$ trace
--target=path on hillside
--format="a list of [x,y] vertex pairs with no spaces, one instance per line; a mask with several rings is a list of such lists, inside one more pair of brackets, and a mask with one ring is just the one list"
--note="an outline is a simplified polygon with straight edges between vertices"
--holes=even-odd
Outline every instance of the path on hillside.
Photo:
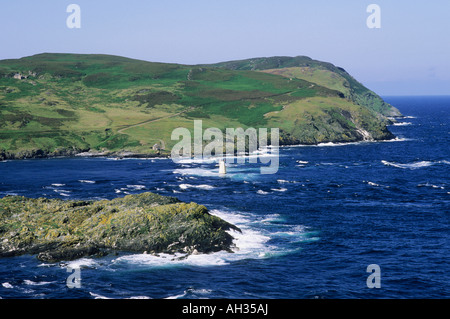
[[[139,123],[127,126],[118,130],[117,132],[121,134],[126,134],[124,131],[131,128],[141,126],[149,123],[158,121],[160,120],[169,118],[174,117],[191,110],[193,108],[191,107],[183,111],[165,116],[149,120]],[[165,144],[164,140],[160,139],[159,140],[161,143],[161,149],[165,149]]]

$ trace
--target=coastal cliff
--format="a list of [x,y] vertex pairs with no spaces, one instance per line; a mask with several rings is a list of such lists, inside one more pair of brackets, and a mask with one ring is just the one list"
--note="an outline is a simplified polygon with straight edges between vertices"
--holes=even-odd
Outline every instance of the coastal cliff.
[[118,56],[95,54],[70,54],[45,53],[27,57],[0,61],[0,160],[65,156],[72,156],[87,152],[94,154],[141,154],[147,157],[167,155],[176,143],[170,135],[178,126],[192,130],[193,120],[201,120],[210,128],[214,127],[223,131],[227,128],[280,128],[280,145],[388,140],[394,138],[387,126],[393,122],[390,118],[402,115],[395,107],[386,103],[375,93],[366,88],[343,69],[332,64],[300,56],[259,58],[206,65],[188,65],[142,61]]

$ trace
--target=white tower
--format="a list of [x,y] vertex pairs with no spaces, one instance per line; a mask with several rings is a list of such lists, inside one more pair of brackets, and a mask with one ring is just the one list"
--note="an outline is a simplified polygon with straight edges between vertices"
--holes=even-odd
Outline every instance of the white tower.
[[219,174],[226,174],[226,167],[225,162],[224,160],[220,160],[219,163]]

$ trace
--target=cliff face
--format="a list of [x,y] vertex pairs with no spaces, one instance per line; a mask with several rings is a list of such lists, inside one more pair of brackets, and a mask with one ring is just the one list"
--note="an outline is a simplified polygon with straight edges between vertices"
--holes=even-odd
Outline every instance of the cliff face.
[[90,201],[70,201],[40,198],[34,199],[17,196],[8,196],[0,199],[0,257],[5,257],[26,254],[37,254],[38,259],[49,262],[77,259],[86,256],[100,256],[115,251],[158,253],[207,253],[222,250],[231,251],[233,238],[225,231],[232,229],[240,231],[237,227],[215,216],[209,214],[206,207],[193,203],[184,203],[173,197],[166,197],[147,192],[137,195],[130,195],[112,200]]

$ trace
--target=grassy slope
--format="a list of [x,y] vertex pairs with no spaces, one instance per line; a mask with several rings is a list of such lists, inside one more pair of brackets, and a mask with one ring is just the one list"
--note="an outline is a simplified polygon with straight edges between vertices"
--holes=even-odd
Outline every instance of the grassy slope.
[[361,105],[387,116],[396,116],[401,115],[399,111],[390,105],[386,103],[375,93],[365,87],[342,68],[337,67],[330,63],[314,60],[306,56],[288,57],[281,57],[259,58],[225,62],[214,64],[212,66],[235,70],[252,70],[281,75],[286,77],[306,80],[341,92],[355,104]]
[[[350,92],[344,92],[339,82],[329,82],[327,73],[321,69],[313,72],[321,73],[321,81],[314,82],[311,77],[302,78],[288,72],[299,73],[297,69],[277,73],[271,65],[267,66],[268,73],[251,71],[247,65],[235,70],[229,67],[201,66],[155,63],[105,55],[51,54],[42,54],[20,59],[0,61],[0,150],[29,157],[31,150],[41,149],[46,152],[93,150],[126,150],[136,152],[152,153],[151,146],[155,143],[163,143],[168,151],[176,142],[169,139],[173,129],[180,126],[192,129],[194,119],[202,119],[205,127],[280,127],[297,142],[311,143],[329,141],[347,141],[360,139],[352,125],[361,123],[365,128],[373,129],[374,138],[385,138],[383,118],[374,112],[370,112],[344,98]],[[314,120],[317,125],[311,126],[309,114],[316,111],[322,114]],[[27,78],[17,79],[13,77],[17,72]]]

